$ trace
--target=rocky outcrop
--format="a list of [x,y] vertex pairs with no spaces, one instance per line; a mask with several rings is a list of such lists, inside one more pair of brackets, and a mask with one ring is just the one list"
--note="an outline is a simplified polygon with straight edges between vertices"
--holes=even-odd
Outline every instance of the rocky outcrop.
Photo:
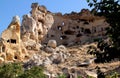
[[[84,9],[79,12],[80,13],[73,12],[69,14],[65,14],[63,15],[60,13],[51,13],[51,12],[47,10],[45,6],[42,6],[37,3],[32,3],[31,7],[32,9],[29,14],[23,15],[22,23],[20,26],[20,20],[18,16],[13,17],[12,21],[6,30],[2,32],[0,40],[0,63],[7,62],[23,62],[24,67],[27,69],[31,68],[33,66],[44,66],[45,68],[44,74],[45,73],[49,78],[53,77],[56,78],[61,74],[65,74],[69,78],[77,78],[77,76],[82,75],[88,75],[92,76],[90,71],[91,69],[84,71],[82,70],[86,69],[88,69],[83,67],[88,67],[92,65],[94,62],[93,56],[88,56],[86,52],[87,52],[87,48],[86,45],[82,46],[82,44],[89,43],[102,38],[106,38],[105,34],[106,32],[106,28],[110,25],[106,22],[104,17],[94,16],[93,13],[92,15],[88,9]],[[70,46],[75,44],[79,44],[78,48],[74,46],[76,49]],[[89,60],[87,61],[83,61],[87,59]],[[96,78],[96,72],[94,75]],[[70,47],[66,47],[66,45],[68,46]]]
[[0,51],[1,51],[0,55],[1,61],[5,62],[6,61],[23,61],[27,53],[26,48],[24,48],[24,44],[23,46],[20,36],[20,18],[18,16],[14,16],[16,17],[13,17],[12,21],[6,30],[2,32],[1,38],[0,41]]
[[106,29],[109,25],[105,20],[105,18],[103,17],[96,16],[90,13],[91,12],[87,9],[82,9],[80,13],[73,12],[69,14],[65,14],[63,15],[60,13],[52,13],[46,10],[45,6],[41,6],[37,3],[33,3],[31,6],[32,9],[30,13],[32,14],[30,15],[25,15],[24,14],[21,28],[22,32],[22,39],[24,42],[25,38],[23,38],[29,34],[29,39],[35,40],[36,41],[42,44],[46,44],[49,40],[56,40],[57,44],[60,45],[62,44],[67,45],[72,45],[77,43],[78,44],[83,44],[87,42],[92,42],[99,39],[104,38],[106,38],[105,33],[106,33]]
[[33,3],[31,6],[32,10],[31,11],[31,15],[24,15],[23,17],[21,29],[22,33],[21,31],[22,36],[21,34],[22,38],[22,40],[25,42],[27,36],[27,39],[31,39],[35,41],[36,42],[42,43],[40,42],[42,41],[44,36],[46,36],[48,31],[51,27],[54,21],[53,16],[49,13],[48,13],[46,8],[44,7],[46,6],[41,6],[37,4],[39,3]]

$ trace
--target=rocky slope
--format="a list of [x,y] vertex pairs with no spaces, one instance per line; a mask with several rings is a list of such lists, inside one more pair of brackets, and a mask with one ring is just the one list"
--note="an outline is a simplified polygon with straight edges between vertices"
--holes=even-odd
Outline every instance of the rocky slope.
[[100,67],[103,72],[111,71],[117,67],[119,67],[120,63],[119,61],[111,63],[100,64],[96,64],[94,63],[95,57],[91,55],[87,54],[87,49],[88,51],[90,45],[94,46],[98,43],[92,42],[96,39],[104,39],[106,38],[105,33],[105,29],[110,25],[106,23],[106,22],[104,17],[95,16],[91,14],[89,10],[85,9],[84,9],[79,13],[74,13],[62,15],[61,13],[51,13],[49,10],[48,12],[45,6],[41,6],[37,3],[33,3],[31,6],[32,10],[31,10],[30,14],[24,15],[22,20],[22,24],[20,26],[20,20],[19,16],[15,16],[6,30],[2,32],[0,40],[0,63],[17,62],[21,62],[23,63],[25,68],[28,69],[32,67],[33,66],[41,66],[45,67],[44,73],[49,77],[47,78],[55,78],[59,75],[64,73],[65,74],[70,78],[77,78],[77,76],[82,76],[84,77],[88,75],[96,78],[97,76],[97,68]]

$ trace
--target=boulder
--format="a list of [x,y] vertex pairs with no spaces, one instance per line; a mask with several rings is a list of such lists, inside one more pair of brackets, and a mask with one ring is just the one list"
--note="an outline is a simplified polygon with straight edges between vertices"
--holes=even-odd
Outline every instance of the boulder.
[[97,73],[91,71],[87,71],[86,69],[85,73],[89,76],[95,78],[97,78]]
[[46,47],[45,50],[45,52],[50,53],[51,53],[55,52],[55,49],[50,47]]
[[57,46],[57,44],[56,40],[49,40],[47,46],[54,48],[58,47]]

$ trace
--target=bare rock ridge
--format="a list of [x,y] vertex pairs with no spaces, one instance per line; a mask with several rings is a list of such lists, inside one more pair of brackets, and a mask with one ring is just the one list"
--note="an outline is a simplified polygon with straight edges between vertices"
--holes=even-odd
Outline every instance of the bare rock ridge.
[[[14,16],[10,24],[7,29],[2,32],[0,39],[0,63],[15,62],[24,62],[25,66],[25,68],[29,68],[33,65],[42,65],[46,68],[44,73],[50,75],[54,74],[55,78],[57,74],[61,74],[60,70],[63,73],[69,73],[65,71],[67,70],[71,70],[72,77],[73,75],[72,70],[75,70],[78,74],[82,73],[77,71],[79,70],[76,66],[77,62],[85,58],[86,54],[85,51],[87,51],[87,48],[82,47],[84,48],[76,47],[80,50],[74,51],[72,51],[64,46],[63,45],[71,46],[72,45],[77,44],[81,45],[86,43],[90,43],[98,39],[101,39],[106,38],[106,28],[110,25],[106,22],[104,17],[94,16],[93,13],[92,15],[88,9],[82,9],[80,13],[73,12],[69,14],[65,14],[63,15],[60,13],[51,13],[51,12],[47,10],[45,6],[41,6],[37,3],[32,3],[31,7],[32,9],[29,14],[23,15],[22,24],[20,24],[20,20],[19,16]],[[84,64],[79,62],[79,66],[84,65],[88,64],[85,62]],[[93,56],[91,56],[87,58],[91,58]]]
[[58,45],[62,44],[69,45],[78,43],[79,44],[83,44],[87,42],[91,42],[95,40],[95,39],[107,37],[105,35],[106,29],[109,25],[105,20],[105,18],[104,17],[94,16],[93,13],[92,15],[88,9],[82,9],[80,13],[78,13],[72,12],[71,14],[67,14],[63,15],[59,13],[52,13],[48,11],[47,10],[44,6],[37,5],[39,4],[37,3],[33,3],[31,7],[32,9],[30,13],[32,14],[30,15],[24,15],[23,17],[21,29],[21,34],[23,42],[26,38],[24,38],[25,36],[29,34],[29,39],[31,39],[38,42],[42,44],[47,43],[50,39],[56,40],[56,41]]

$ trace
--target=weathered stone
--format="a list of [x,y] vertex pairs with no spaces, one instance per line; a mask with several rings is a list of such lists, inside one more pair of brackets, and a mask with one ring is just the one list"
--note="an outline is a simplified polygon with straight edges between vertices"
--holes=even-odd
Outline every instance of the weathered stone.
[[97,73],[91,71],[87,71],[86,69],[85,73],[89,76],[95,78],[97,78]]
[[0,59],[0,64],[4,62],[4,60],[1,56]]
[[46,52],[51,53],[55,52],[55,49],[50,47],[46,47],[45,50]]
[[49,40],[47,46],[54,48],[58,47],[57,46],[57,44],[56,40]]
[[44,61],[43,59],[43,65],[46,66],[52,64],[52,62],[47,56]]

